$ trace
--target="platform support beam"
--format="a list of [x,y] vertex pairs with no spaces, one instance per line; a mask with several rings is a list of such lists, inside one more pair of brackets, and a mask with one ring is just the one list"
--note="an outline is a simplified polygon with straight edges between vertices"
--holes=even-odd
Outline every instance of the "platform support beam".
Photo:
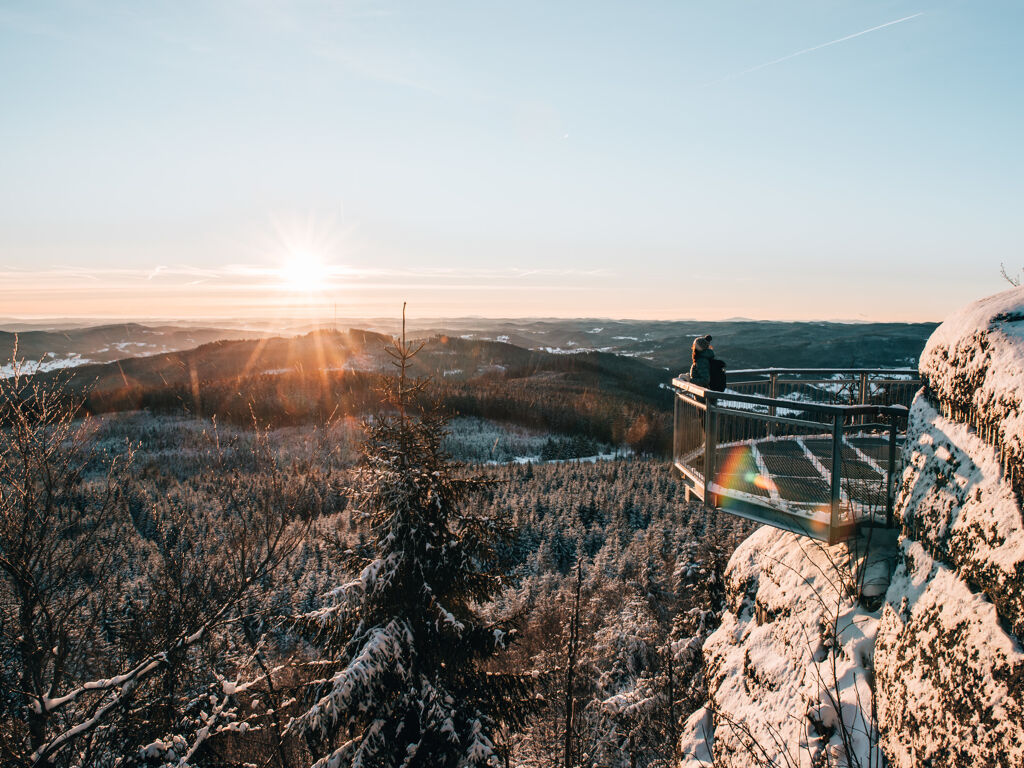
[[898,420],[894,415],[890,415],[889,444],[887,474],[886,515],[886,528],[892,528],[894,521],[894,498],[896,463],[897,441],[897,430]]
[[705,414],[705,448],[704,467],[705,489],[704,499],[705,507],[715,508],[717,504],[717,498],[711,489],[715,476],[715,457],[717,445],[717,425],[716,412],[712,400],[708,398]]
[[830,529],[836,532],[839,528],[839,517],[841,501],[842,441],[843,415],[837,412],[833,417],[833,430],[832,449]]
[[[859,383],[858,404],[863,405],[867,405],[869,389],[868,377],[866,373],[861,373],[859,377]],[[862,424],[866,422],[867,417],[863,415],[858,418],[858,422]]]

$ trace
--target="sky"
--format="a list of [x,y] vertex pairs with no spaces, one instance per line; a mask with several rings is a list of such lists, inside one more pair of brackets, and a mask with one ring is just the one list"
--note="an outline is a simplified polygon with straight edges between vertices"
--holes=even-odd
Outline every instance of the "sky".
[[622,2],[347,2],[343,0],[216,0],[160,2],[0,0],[0,317],[195,318],[391,316],[408,300],[412,316],[566,317],[938,321],[964,303],[1007,287],[999,272],[1024,269],[1024,2],[825,0]]

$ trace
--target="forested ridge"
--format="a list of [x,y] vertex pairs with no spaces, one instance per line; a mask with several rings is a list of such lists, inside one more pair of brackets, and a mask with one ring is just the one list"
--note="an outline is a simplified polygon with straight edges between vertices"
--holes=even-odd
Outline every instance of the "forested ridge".
[[[383,352],[385,336],[353,330],[344,333],[316,332],[294,339],[216,342],[191,350],[37,375],[45,381],[59,381],[72,392],[80,394],[83,413],[100,414],[139,410],[165,414],[187,414],[241,425],[288,426],[319,423],[331,417],[360,416],[380,407],[380,390],[389,368]],[[414,364],[416,373],[432,378],[425,395],[447,413],[479,417],[664,454],[669,445],[671,393],[663,387],[669,374],[640,361],[602,353],[560,355],[527,350],[505,343],[436,336],[426,340]]]
[[[677,371],[687,369],[690,343],[695,336],[711,334],[733,369],[773,366],[792,367],[877,367],[914,365],[935,323],[915,323],[723,321],[651,321],[596,319],[525,319],[449,318],[421,321],[412,335],[418,338],[442,338],[503,344],[537,352],[602,352],[640,360],[659,370]],[[214,341],[269,339],[280,335],[305,334],[315,330],[317,323],[279,321],[274,331],[263,321],[255,321],[249,328],[243,322],[232,328],[201,327],[190,324],[146,326],[133,323],[45,330],[30,324],[14,324],[0,331],[0,360],[9,360],[15,341],[24,357],[54,365],[62,361],[93,363],[185,350]],[[395,331],[395,321],[389,318],[350,321],[355,328],[365,328],[377,336]]]
[[[146,410],[78,418],[96,409],[77,381],[44,375],[3,380],[0,561],[0,694],[4,709],[0,759],[10,765],[275,765],[350,765],[354,737],[372,765],[392,765],[376,750],[385,740],[361,730],[389,720],[356,718],[346,707],[367,708],[397,683],[369,683],[351,644],[368,612],[387,604],[404,616],[407,588],[379,601],[370,587],[354,604],[347,595],[372,564],[394,562],[380,548],[399,534],[383,532],[370,509],[387,510],[405,476],[425,478],[424,500],[434,498],[436,478],[450,476],[449,518],[438,523],[452,544],[420,544],[421,559],[473,536],[487,549],[436,573],[468,568],[460,589],[422,604],[453,628],[452,658],[433,669],[458,667],[459,652],[474,654],[476,674],[521,682],[478,690],[471,678],[436,678],[464,694],[437,699],[452,715],[414,718],[425,765],[486,765],[670,765],[681,721],[704,699],[699,648],[720,610],[722,570],[743,526],[687,504],[665,461],[643,455],[651,436],[634,425],[656,411],[628,410],[628,379],[583,359],[561,365],[581,376],[520,387],[493,370],[471,380],[421,382],[407,400],[411,422],[433,425],[420,436],[422,471],[393,473],[373,450],[373,434],[398,418],[376,387],[394,381],[378,372],[338,371],[338,392],[300,370],[256,376],[231,400],[228,383],[202,385],[197,410],[188,407],[188,394],[161,407],[171,387],[149,392]],[[528,455],[551,457],[612,450],[628,442],[640,454],[613,461],[483,464]],[[367,686],[365,697],[353,699],[332,684],[346,668]],[[399,461],[413,445],[390,433],[378,447]],[[367,483],[385,483],[377,502],[367,504]],[[473,623],[500,633],[481,646]],[[421,659],[417,629],[404,652]],[[585,376],[608,377],[591,393]],[[444,427],[443,414],[457,410],[465,414]],[[482,700],[472,690],[505,691]],[[342,698],[323,710],[330,689]],[[367,481],[366,466],[377,466],[377,480]],[[359,424],[371,413],[369,440]],[[363,640],[377,649],[375,629]]]

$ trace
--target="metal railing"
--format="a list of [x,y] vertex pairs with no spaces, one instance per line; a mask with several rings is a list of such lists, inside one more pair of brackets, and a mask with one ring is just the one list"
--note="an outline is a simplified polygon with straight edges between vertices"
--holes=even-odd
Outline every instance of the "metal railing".
[[771,369],[729,371],[730,383],[724,392],[705,389],[683,377],[675,378],[674,465],[686,479],[687,491],[714,508],[833,543],[848,537],[861,525],[892,526],[895,485],[899,470],[899,450],[906,427],[907,408],[921,384],[916,371],[871,369]]

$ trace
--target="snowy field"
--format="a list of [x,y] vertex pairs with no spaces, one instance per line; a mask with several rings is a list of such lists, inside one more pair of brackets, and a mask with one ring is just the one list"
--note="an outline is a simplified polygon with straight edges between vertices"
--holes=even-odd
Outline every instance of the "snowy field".
[[[546,463],[572,460],[592,462],[630,457],[633,451],[625,447],[616,447],[583,438],[549,433],[477,418],[457,417],[451,420],[442,448],[456,461],[474,464]],[[214,421],[139,412],[97,417],[98,438],[105,449],[119,452],[126,441],[140,444],[147,454],[173,463],[175,459],[199,450],[208,450],[207,439],[233,440],[238,445],[250,444],[253,438],[250,431]],[[282,458],[290,461],[306,453],[312,442],[323,443],[340,466],[352,464],[358,459],[358,447],[363,438],[362,421],[356,417],[337,420],[326,428],[313,429],[307,426],[286,427],[271,430],[269,439]]]

